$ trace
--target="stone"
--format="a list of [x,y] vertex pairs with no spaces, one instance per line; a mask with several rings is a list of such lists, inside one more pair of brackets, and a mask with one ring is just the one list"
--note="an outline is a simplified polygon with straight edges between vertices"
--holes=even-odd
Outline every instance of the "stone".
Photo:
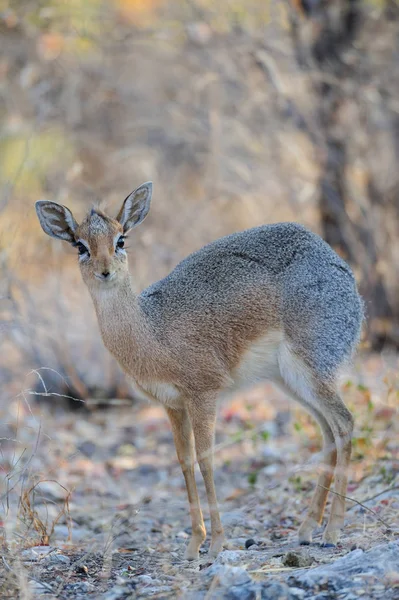
[[69,583],[64,586],[63,590],[64,592],[68,592],[76,594],[86,594],[93,591],[96,587],[91,583],[83,581],[84,582]]
[[93,456],[95,452],[97,447],[95,443],[91,441],[84,441],[77,447],[80,452],[85,456],[89,458]]
[[45,480],[40,482],[37,487],[41,494],[46,497],[47,500],[60,501],[65,501],[66,497],[67,497],[68,493],[64,488],[55,481],[49,481]]
[[389,542],[390,543],[381,544],[367,551],[357,549],[339,558],[334,562],[330,564],[320,566],[303,572],[299,572],[289,578],[288,582],[309,589],[313,589],[322,585],[326,590],[335,592],[345,590],[349,592],[355,588],[358,591],[359,586],[356,580],[356,575],[361,575],[363,581],[365,577],[373,576],[380,581],[384,581],[389,572],[399,571],[399,541]]
[[262,584],[261,591],[261,600],[297,600],[298,596],[291,592],[291,590],[289,586],[283,583],[277,582],[267,582]]
[[261,471],[264,475],[269,476],[269,477],[277,474],[281,468],[279,465],[275,464],[270,464],[262,469]]
[[[158,587],[154,586],[150,586],[152,587],[148,587],[142,588],[140,590],[140,597],[145,596],[155,596],[155,595],[159,598],[161,593],[162,594],[168,594],[174,590],[171,586],[160,586]],[[138,596],[134,596],[135,598]]]
[[300,568],[306,567],[311,565],[314,561],[313,557],[306,557],[301,554],[297,552],[288,552],[282,559],[282,564],[287,567]]
[[153,584],[154,582],[153,578],[151,576],[147,575],[140,575],[136,577],[136,581],[139,583],[148,585],[149,584]]
[[303,589],[295,587],[290,587],[290,593],[298,600],[302,600],[304,597],[305,599],[305,592]]
[[[93,538],[93,533],[86,528],[73,525],[71,529],[72,537],[73,542],[83,541]],[[70,534],[70,531],[67,525],[63,524],[58,524],[54,526],[54,531],[51,537],[51,540],[60,540],[64,541],[68,539]]]
[[31,592],[35,595],[38,594],[42,595],[47,594],[52,591],[52,586],[44,582],[42,583],[39,581],[34,580],[30,580],[29,583],[29,588]]
[[219,583],[221,586],[228,587],[246,584],[251,582],[252,580],[249,574],[244,568],[231,566],[223,565],[218,574]]
[[234,551],[232,550],[223,550],[218,556],[215,564],[226,565],[233,565],[247,559],[247,551],[243,550]]
[[264,445],[261,451],[261,456],[263,460],[264,464],[265,467],[271,465],[273,465],[277,463],[281,463],[281,454],[267,445]]
[[248,586],[244,585],[242,586],[234,586],[224,591],[222,596],[215,594],[215,596],[210,597],[216,600],[221,597],[225,600],[256,600],[257,596],[256,586]]
[[103,595],[103,600],[127,600],[135,598],[134,591],[134,585],[132,585],[132,582],[129,582],[129,586],[125,585],[118,585],[114,587]]
[[221,516],[221,520],[224,527],[228,529],[229,528],[240,526],[244,526],[246,524],[245,517],[241,511],[231,511],[225,513]]
[[209,600],[216,600],[220,599],[227,600],[255,600],[256,596],[256,586],[245,568],[241,567],[230,566],[225,564],[214,563],[213,565],[204,571],[210,583],[211,592],[209,595]]
[[[209,581],[217,578],[217,584],[222,587],[229,587],[251,583],[252,579],[246,570],[242,567],[233,566],[226,564],[221,564],[216,561],[207,568],[202,570],[202,572]],[[219,560],[220,554],[219,556],[217,560]]]
[[69,557],[62,554],[60,554],[55,552],[45,556],[44,559],[46,563],[55,564],[57,564],[70,565],[71,561]]
[[181,531],[176,534],[177,539],[178,538],[180,538],[186,540],[191,536],[185,531]]
[[35,546],[24,550],[21,552],[21,556],[24,561],[36,562],[40,560],[54,552],[55,552],[55,548],[50,546]]

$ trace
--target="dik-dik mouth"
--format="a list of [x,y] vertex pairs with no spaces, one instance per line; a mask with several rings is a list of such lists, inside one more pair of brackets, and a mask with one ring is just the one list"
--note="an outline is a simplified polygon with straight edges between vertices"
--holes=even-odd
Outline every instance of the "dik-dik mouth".
[[106,284],[107,283],[113,280],[115,276],[115,272],[110,273],[108,272],[106,273],[95,273],[95,277],[99,280]]

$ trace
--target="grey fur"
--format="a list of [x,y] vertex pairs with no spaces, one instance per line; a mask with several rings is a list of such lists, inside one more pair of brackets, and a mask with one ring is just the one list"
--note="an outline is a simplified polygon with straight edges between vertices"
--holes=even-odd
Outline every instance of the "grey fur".
[[[241,315],[246,312],[243,307],[254,301],[254,310],[258,311],[259,298],[263,298],[268,320],[272,319],[276,327],[281,326],[291,343],[308,365],[324,378],[332,378],[343,363],[351,355],[359,340],[363,318],[363,306],[351,268],[317,235],[297,223],[281,223],[253,228],[218,239],[184,259],[167,277],[144,290],[139,297],[140,305],[158,332],[168,324],[176,327],[179,320],[191,313],[191,319],[197,314],[211,326],[221,321],[226,339],[234,340],[234,329],[240,326]],[[271,306],[275,314],[269,314]]]

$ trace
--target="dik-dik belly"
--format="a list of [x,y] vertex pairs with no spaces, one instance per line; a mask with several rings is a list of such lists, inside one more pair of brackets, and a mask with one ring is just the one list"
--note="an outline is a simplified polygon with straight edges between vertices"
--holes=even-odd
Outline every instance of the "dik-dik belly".
[[232,374],[234,382],[234,388],[238,388],[250,385],[263,380],[275,380],[280,378],[280,371],[278,359],[279,354],[279,350],[284,339],[283,331],[275,330],[267,333],[256,340],[249,345],[243,354],[239,363],[235,368]]

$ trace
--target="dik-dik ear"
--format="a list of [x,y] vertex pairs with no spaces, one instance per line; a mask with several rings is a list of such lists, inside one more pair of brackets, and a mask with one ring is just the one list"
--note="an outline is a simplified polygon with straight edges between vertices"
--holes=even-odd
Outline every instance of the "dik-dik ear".
[[70,210],[64,206],[51,201],[37,201],[35,204],[36,212],[43,231],[50,236],[64,240],[70,243],[75,243],[75,234],[78,226]]
[[122,226],[125,234],[126,233],[145,219],[149,211],[152,192],[152,182],[148,182],[143,184],[131,193],[125,200],[117,216],[117,220]]

